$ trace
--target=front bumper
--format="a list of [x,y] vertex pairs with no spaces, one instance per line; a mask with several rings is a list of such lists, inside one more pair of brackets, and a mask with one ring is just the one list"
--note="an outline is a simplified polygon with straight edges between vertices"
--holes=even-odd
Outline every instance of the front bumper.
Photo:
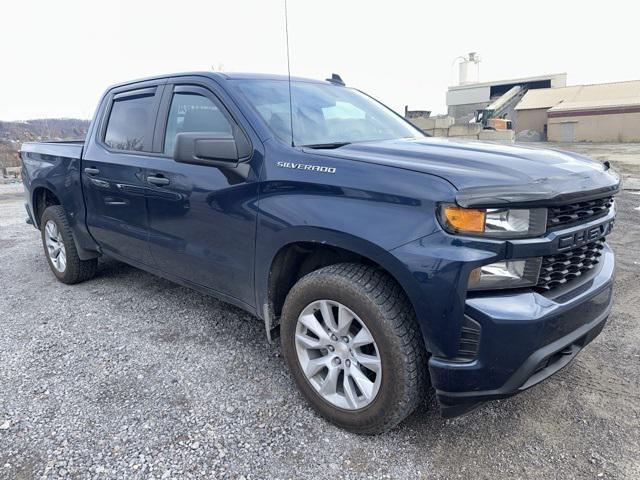
[[481,325],[481,339],[477,358],[470,362],[458,362],[444,357],[432,356],[429,361],[429,370],[443,416],[452,417],[466,413],[485,401],[508,397],[525,390],[547,378],[565,366],[590,342],[599,334],[605,324],[611,308],[614,273],[614,255],[607,245],[597,267],[588,280],[570,290],[550,295],[544,295],[529,291],[483,295],[467,298],[465,305],[465,314]]

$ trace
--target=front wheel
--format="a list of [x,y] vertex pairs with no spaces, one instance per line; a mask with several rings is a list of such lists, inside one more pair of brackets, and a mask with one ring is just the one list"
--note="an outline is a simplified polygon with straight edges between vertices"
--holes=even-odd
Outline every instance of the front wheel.
[[398,424],[413,412],[423,398],[427,384],[427,365],[424,344],[411,305],[399,285],[387,274],[378,268],[357,264],[337,264],[313,272],[300,279],[289,293],[284,304],[281,322],[281,338],[283,353],[297,385],[307,399],[318,412],[334,424],[353,432],[371,434],[383,432]]
[[66,284],[74,284],[91,278],[95,275],[97,267],[97,259],[83,260],[79,258],[71,230],[67,220],[65,212],[62,206],[57,205],[49,207],[44,211],[40,221],[42,241],[49,266],[57,279]]

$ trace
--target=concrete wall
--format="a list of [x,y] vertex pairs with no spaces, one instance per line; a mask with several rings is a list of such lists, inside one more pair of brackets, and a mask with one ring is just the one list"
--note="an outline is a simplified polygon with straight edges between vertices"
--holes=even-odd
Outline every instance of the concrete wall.
[[543,108],[539,109],[517,110],[516,111],[514,126],[516,133],[518,133],[524,130],[534,130],[539,132],[544,135],[544,127],[547,123],[547,108]]
[[442,129],[448,129],[454,122],[454,118],[447,116],[437,116],[433,117],[426,117],[412,118],[408,120],[417,127],[423,130]]
[[424,132],[434,137],[443,137],[458,138],[470,140],[479,140],[509,142],[513,142],[515,138],[515,132],[512,130],[483,130],[482,125],[465,123],[461,124],[455,124],[449,123],[449,127],[445,126],[454,119],[450,117],[439,117],[440,123],[433,128],[427,129],[423,129]]
[[474,118],[476,110],[480,110],[484,108],[489,105],[489,101],[485,102],[460,105],[448,105],[448,115],[456,119],[456,122],[461,123],[465,123]]
[[469,85],[462,87],[451,87],[446,94],[446,102],[448,106],[465,105],[479,103],[489,102],[491,89],[490,85]]
[[614,114],[552,117],[548,118],[548,140],[555,142],[585,141],[590,142],[640,142],[640,112],[624,113]]
[[452,137],[456,137],[463,136],[461,137],[476,136],[476,138],[483,128],[481,124],[471,123],[465,123],[461,124],[454,124],[449,127],[448,132],[448,136]]
[[481,130],[478,136],[479,140],[490,141],[503,141],[514,142],[515,138],[515,134],[513,130]]

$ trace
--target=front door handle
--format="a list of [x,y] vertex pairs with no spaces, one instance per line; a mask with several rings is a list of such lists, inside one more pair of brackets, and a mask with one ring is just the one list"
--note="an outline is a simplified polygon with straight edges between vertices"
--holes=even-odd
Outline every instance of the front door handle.
[[84,170],[85,173],[92,176],[98,175],[100,172],[100,170],[96,168],[90,167],[86,167]]
[[160,176],[148,176],[147,179],[148,182],[154,185],[161,186],[165,186],[170,184],[170,180],[167,178]]

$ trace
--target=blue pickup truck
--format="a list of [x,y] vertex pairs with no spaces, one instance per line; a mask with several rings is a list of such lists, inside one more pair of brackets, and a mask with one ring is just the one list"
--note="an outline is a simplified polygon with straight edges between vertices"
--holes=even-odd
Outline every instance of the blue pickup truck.
[[615,256],[604,239],[613,227],[619,178],[609,166],[568,152],[429,137],[365,93],[345,86],[338,75],[326,81],[257,74],[190,73],[163,76],[116,85],[105,91],[84,142],[25,143],[21,149],[28,221],[40,230],[46,258],[56,278],[71,285],[94,277],[100,256],[106,255],[236,305],[263,320],[268,340],[280,337],[282,351],[298,389],[321,415],[343,428],[360,433],[377,433],[399,424],[433,389],[443,416],[458,416],[489,400],[508,397],[528,389],[564,367],[602,330],[611,308]]

